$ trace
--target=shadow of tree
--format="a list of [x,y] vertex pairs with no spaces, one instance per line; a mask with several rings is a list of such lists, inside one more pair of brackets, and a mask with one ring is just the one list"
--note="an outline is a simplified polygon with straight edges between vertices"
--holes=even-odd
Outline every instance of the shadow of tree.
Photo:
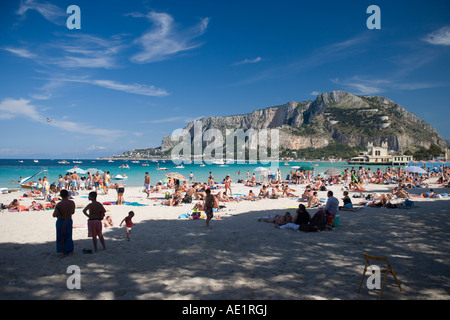
[[[75,254],[62,259],[55,254],[55,242],[32,244],[4,243],[0,245],[1,268],[0,279],[0,299],[145,299],[245,300],[340,299],[376,299],[379,291],[366,289],[365,282],[359,295],[357,291],[364,266],[362,252],[388,257],[405,291],[401,294],[391,277],[383,294],[383,299],[448,299],[450,290],[450,253],[448,241],[450,223],[447,216],[449,200],[441,200],[440,209],[425,213],[436,223],[426,224],[417,208],[402,209],[365,208],[358,212],[341,212],[341,225],[332,231],[308,233],[276,229],[272,224],[257,221],[257,217],[272,214],[282,214],[285,210],[254,211],[212,221],[213,230],[206,229],[204,220],[147,220],[138,224],[133,228],[130,241],[126,241],[124,228],[105,231],[107,249],[89,254],[82,254],[82,248],[92,248],[91,238],[75,241]],[[81,271],[81,290],[69,290],[66,285],[69,275],[66,268],[71,265],[78,265]],[[316,210],[309,210],[312,216]]]

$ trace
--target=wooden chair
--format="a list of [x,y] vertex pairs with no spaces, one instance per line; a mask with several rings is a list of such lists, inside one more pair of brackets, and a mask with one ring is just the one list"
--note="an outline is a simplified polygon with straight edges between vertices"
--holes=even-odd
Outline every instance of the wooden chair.
[[387,257],[380,257],[369,255],[365,253],[363,253],[366,262],[363,274],[360,283],[359,287],[358,292],[359,293],[368,267],[371,266],[370,260],[375,261],[381,261],[386,263],[386,269],[380,269],[380,273],[384,273],[385,274],[381,288],[379,296],[379,300],[381,298],[386,281],[387,277],[389,273],[392,274],[400,290],[400,292],[404,292],[403,291],[395,273],[391,266]]

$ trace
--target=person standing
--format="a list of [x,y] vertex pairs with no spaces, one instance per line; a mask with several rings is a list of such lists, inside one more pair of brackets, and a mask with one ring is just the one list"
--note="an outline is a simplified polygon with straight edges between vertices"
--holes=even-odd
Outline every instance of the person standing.
[[206,194],[204,201],[204,211],[206,215],[206,224],[207,228],[211,229],[209,222],[213,217],[213,209],[215,205],[215,199],[214,195],[211,194],[211,190],[209,188],[205,190]]
[[97,196],[97,192],[91,191],[88,197],[91,202],[83,209],[83,213],[89,218],[88,223],[88,237],[92,237],[95,252],[97,249],[97,236],[102,244],[104,251],[106,248],[104,238],[102,232],[102,221],[105,215],[106,211],[104,207],[101,203],[96,200]]
[[56,248],[58,253],[61,252],[65,256],[72,253],[74,249],[74,245],[72,237],[72,231],[73,223],[72,216],[75,212],[75,202],[69,199],[69,194],[67,190],[64,189],[59,192],[62,200],[57,204],[53,213],[53,217],[57,218],[56,225]]
[[125,189],[125,187],[124,185],[120,183],[116,183],[115,188],[116,186],[117,194],[117,205],[122,205],[123,203],[123,197]]
[[144,189],[147,195],[147,198],[151,197],[150,196],[150,182],[151,180],[149,174],[148,176],[148,172],[145,172],[144,183]]
[[108,194],[108,192],[111,180],[110,172],[108,171],[106,171],[103,177],[104,183],[104,194]]

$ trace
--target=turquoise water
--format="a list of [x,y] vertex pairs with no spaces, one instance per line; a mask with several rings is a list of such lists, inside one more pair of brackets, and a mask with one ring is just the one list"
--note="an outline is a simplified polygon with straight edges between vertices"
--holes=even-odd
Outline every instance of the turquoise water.
[[[348,165],[347,162],[313,162],[315,161],[297,162],[289,161],[287,166],[284,162],[272,163],[272,166],[258,163],[256,164],[229,164],[225,166],[221,166],[213,164],[202,167],[198,164],[183,164],[184,168],[174,168],[177,166],[171,162],[173,161],[157,162],[148,161],[149,166],[142,166],[147,161],[140,161],[140,163],[133,163],[132,161],[118,160],[110,161],[93,159],[77,160],[82,163],[74,163],[71,159],[68,164],[60,164],[58,159],[38,159],[37,163],[30,159],[25,159],[19,162],[20,159],[0,159],[0,188],[19,188],[18,181],[22,178],[28,177],[44,169],[48,171],[32,179],[32,181],[36,181],[40,177],[47,176],[50,183],[57,182],[60,173],[64,176],[65,172],[75,166],[84,170],[93,168],[105,171],[110,171],[113,176],[125,174],[128,178],[122,181],[125,184],[132,187],[143,186],[144,180],[145,172],[149,172],[152,186],[165,178],[165,174],[172,172],[176,172],[188,178],[191,172],[194,174],[194,181],[207,182],[209,176],[209,172],[212,172],[216,182],[221,182],[228,173],[235,182],[239,179],[246,179],[247,170],[251,176],[257,167],[270,168],[272,174],[276,173],[277,166],[281,171],[281,178],[284,180],[289,173],[296,170],[291,168],[293,166],[307,166],[313,168],[316,175],[324,173],[328,169],[332,167],[337,168],[342,170],[346,168],[359,167],[356,165]],[[372,171],[378,168],[383,169],[387,166],[363,166],[367,168],[370,167]],[[161,168],[166,167],[168,171],[157,171],[158,162]],[[262,180],[262,175],[255,171],[257,179]],[[129,169],[118,168],[123,164],[128,165]]]

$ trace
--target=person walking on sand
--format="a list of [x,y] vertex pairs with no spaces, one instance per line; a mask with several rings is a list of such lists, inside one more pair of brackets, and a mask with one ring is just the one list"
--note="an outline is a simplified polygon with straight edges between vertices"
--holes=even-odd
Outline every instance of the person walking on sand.
[[149,174],[148,176],[148,172],[145,172],[144,183],[144,188],[147,195],[147,198],[151,197],[150,196],[150,179],[151,181]]
[[206,224],[207,228],[211,229],[209,222],[213,217],[213,209],[215,205],[215,199],[214,195],[211,194],[211,190],[210,189],[206,189],[206,195],[204,201],[204,209],[206,216]]
[[58,253],[62,252],[64,257],[72,253],[74,249],[74,245],[72,237],[72,229],[73,223],[72,216],[75,212],[75,203],[71,200],[69,200],[69,194],[67,190],[64,189],[60,191],[60,195],[62,199],[55,207],[55,209],[53,213],[53,217],[57,218],[56,227],[56,248]]
[[88,199],[92,202],[83,209],[83,213],[89,218],[88,223],[88,237],[92,237],[95,252],[97,249],[97,236],[102,244],[104,251],[106,248],[104,238],[102,232],[102,221],[105,216],[106,211],[104,207],[101,203],[96,200],[97,196],[97,192],[89,192]]
[[131,230],[133,226],[132,217],[133,219],[134,213],[133,211],[130,211],[127,217],[124,218],[120,224],[119,226],[120,228],[125,221],[126,229],[126,234],[128,242],[130,240],[130,236]]

